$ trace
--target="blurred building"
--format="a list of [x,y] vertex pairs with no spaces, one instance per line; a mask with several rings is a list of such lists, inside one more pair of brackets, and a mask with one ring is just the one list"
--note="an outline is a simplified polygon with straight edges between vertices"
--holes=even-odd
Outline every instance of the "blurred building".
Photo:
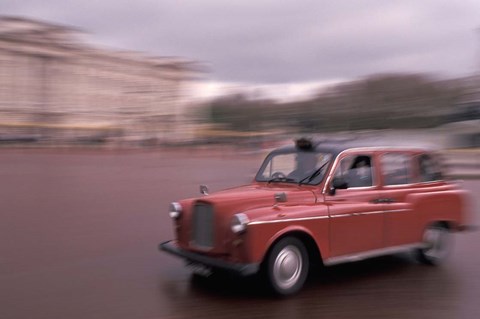
[[187,138],[187,131],[183,129],[188,123],[189,105],[187,91],[192,82],[200,74],[197,63],[176,58],[150,57],[134,52],[121,52],[97,48],[82,40],[83,32],[74,28],[24,18],[0,16],[0,137],[7,138],[28,136],[46,140],[95,141],[111,140],[120,141],[133,140],[168,141]]

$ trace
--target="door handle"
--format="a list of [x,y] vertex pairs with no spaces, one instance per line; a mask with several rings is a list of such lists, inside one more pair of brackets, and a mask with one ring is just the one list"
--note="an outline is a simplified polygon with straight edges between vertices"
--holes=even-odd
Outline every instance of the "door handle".
[[390,198],[377,198],[379,199],[375,199],[370,202],[374,204],[390,203],[394,203],[395,201],[394,199]]

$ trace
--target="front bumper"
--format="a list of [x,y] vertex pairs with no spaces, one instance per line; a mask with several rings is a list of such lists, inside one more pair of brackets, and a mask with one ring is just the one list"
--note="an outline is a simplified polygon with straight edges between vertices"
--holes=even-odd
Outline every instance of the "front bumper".
[[211,268],[225,270],[243,276],[253,275],[253,274],[257,273],[261,265],[257,263],[250,263],[246,264],[242,263],[233,263],[185,250],[181,248],[173,241],[167,241],[159,245],[159,249],[179,257],[183,258],[189,262],[194,263],[198,263]]

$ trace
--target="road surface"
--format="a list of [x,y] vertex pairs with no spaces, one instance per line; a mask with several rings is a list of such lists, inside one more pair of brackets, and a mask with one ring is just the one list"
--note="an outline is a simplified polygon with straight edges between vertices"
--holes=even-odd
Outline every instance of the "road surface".
[[[65,318],[129,318],[338,318],[480,318],[480,232],[455,235],[456,245],[454,253],[445,265],[436,268],[418,264],[407,254],[384,257],[333,267],[314,275],[299,294],[287,299],[277,299],[265,292],[255,279],[215,278],[205,279],[191,275],[181,261],[157,250],[158,243],[173,238],[171,223],[167,211],[169,201],[198,195],[198,184],[205,183],[215,190],[248,182],[260,163],[262,155],[238,155],[228,149],[208,156],[205,152],[179,151],[171,152],[157,151],[11,150],[2,149],[0,155],[0,319]],[[480,199],[480,181],[467,181],[464,185]]]

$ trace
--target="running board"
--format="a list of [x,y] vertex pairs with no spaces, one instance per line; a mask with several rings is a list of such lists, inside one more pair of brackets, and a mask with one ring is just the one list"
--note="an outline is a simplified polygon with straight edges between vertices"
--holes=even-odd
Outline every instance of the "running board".
[[324,265],[329,266],[344,263],[361,261],[366,259],[385,255],[389,255],[414,249],[422,248],[426,248],[426,245],[423,243],[414,243],[416,244],[411,244],[396,246],[385,248],[377,249],[360,253],[351,254],[333,257],[324,260]]

